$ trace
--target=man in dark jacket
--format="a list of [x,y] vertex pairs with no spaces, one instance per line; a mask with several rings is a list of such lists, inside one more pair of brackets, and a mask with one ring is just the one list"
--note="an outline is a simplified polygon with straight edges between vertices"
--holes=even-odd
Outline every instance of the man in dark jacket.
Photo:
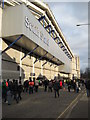
[[31,94],[33,94],[34,82],[35,81],[30,80],[29,83],[29,94],[33,93]]
[[87,93],[87,97],[90,97],[90,80],[86,80],[85,84]]
[[18,81],[17,80],[13,80],[13,92],[14,98],[18,104],[18,96],[17,98],[18,92]]
[[7,100],[7,89],[6,82],[5,79],[2,83],[2,97],[4,98],[4,102],[8,101]]
[[27,80],[25,81],[23,87],[24,85],[24,92],[28,92],[29,85],[29,81]]
[[53,80],[49,81],[48,86],[48,92],[50,90],[52,93],[52,89],[53,85],[52,81]]
[[73,83],[73,87],[75,93],[76,91],[76,81],[74,79]]
[[59,98],[59,92],[60,86],[59,81],[56,81],[56,79],[53,86],[55,93],[55,99],[56,97],[56,92]]
[[44,81],[45,90],[44,88],[45,93],[47,91],[48,81],[46,78]]
[[22,99],[21,94],[23,90],[23,85],[22,87],[21,81],[19,81],[18,90],[18,100],[21,100]]
[[69,79],[68,84],[68,91],[70,92],[71,87],[71,83]]

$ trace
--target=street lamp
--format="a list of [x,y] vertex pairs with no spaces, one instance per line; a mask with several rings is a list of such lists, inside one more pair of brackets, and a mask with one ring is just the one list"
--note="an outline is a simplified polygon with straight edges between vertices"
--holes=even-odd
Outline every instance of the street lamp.
[[76,26],[88,25],[90,25],[90,24],[77,24]]

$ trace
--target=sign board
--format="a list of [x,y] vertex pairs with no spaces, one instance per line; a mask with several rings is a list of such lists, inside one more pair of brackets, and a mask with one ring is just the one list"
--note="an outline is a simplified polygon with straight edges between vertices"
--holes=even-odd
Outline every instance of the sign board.
[[48,40],[47,35],[46,37],[40,29],[39,29],[37,25],[31,23],[27,16],[25,16],[25,25],[27,29],[28,29],[32,32],[41,40],[48,46],[49,46],[49,38]]
[[[2,33],[2,37],[7,39],[11,41],[12,43],[19,35],[23,34],[23,38],[19,40],[16,44],[19,44],[17,45],[21,46],[29,51],[33,50],[36,46],[36,45],[40,46],[35,51],[37,55],[42,56],[47,52],[49,53],[46,56],[46,58],[50,60],[52,57],[53,55],[54,57],[54,59],[52,60],[54,63],[61,64],[62,62],[62,66],[64,70],[64,72],[70,73],[71,71],[71,62],[69,58],[68,58],[64,52],[53,39],[50,35],[41,24],[30,11],[24,4],[23,4],[12,7],[9,7],[3,11],[3,17],[2,26],[3,24]],[[13,36],[13,40],[12,38]]]

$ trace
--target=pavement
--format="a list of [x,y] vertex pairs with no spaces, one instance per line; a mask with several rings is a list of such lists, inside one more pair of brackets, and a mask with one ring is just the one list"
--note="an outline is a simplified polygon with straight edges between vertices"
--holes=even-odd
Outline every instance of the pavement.
[[89,106],[88,108],[89,102],[87,101],[89,101],[86,95],[86,92],[80,99],[80,100],[76,102],[76,103],[72,108],[71,110],[66,117],[67,118],[87,118],[85,119],[89,118]]
[[11,105],[9,107],[7,103],[3,103],[2,106],[2,117],[5,118],[52,118],[56,120],[60,118],[88,118],[88,99],[87,99],[85,91],[81,91],[80,93],[75,93],[74,91],[68,92],[66,88],[66,90],[60,90],[60,97],[54,98],[54,92],[44,92],[44,89],[42,88],[40,88],[38,93],[30,94],[30,95],[27,93],[23,93],[22,96],[23,99],[17,104],[16,101],[13,100]]
[[2,117],[2,99],[0,95],[0,120]]
[[88,98],[86,96],[86,92],[81,98],[78,102],[77,100],[77,102],[74,106],[70,113],[67,117],[70,118],[88,118],[89,113],[88,108]]
[[77,96],[75,100],[71,102],[71,103],[63,112],[58,118],[66,118],[64,119],[69,118],[70,119],[71,118],[78,119],[76,118],[81,119],[88,119],[89,117],[89,102],[90,98],[87,98],[86,91],[85,90],[83,91]]

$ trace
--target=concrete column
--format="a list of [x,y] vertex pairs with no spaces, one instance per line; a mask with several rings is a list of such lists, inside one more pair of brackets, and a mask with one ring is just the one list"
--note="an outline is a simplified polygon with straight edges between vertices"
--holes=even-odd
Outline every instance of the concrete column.
[[[35,73],[35,63],[34,65],[35,58],[33,56],[32,64],[33,68],[32,66],[32,73]],[[33,81],[33,77],[32,75],[32,79]]]
[[51,70],[51,66],[50,69],[50,80],[52,77]]
[[21,46],[20,57],[20,77],[22,77],[22,59],[21,61],[22,55],[22,48]]
[[2,8],[0,8],[0,120],[2,117],[2,57],[1,53],[2,49]]
[[41,75],[43,75],[43,68],[42,63],[43,65],[43,61],[41,61]]
[[0,120],[2,117],[2,57],[1,53],[2,49],[2,38],[0,38]]
[[33,64],[32,62],[33,66],[32,74],[33,73],[35,73],[35,65],[34,63],[33,65],[34,62],[35,60],[34,56],[33,59]]
[[2,54],[1,56],[2,48],[2,38],[0,38],[0,80],[2,83],[2,78],[1,80],[2,76],[1,78],[2,74]]
[[56,69],[55,66],[57,65],[54,65],[54,76],[58,76],[57,75],[55,71]]
[[68,74],[68,76],[71,80],[72,78],[72,74]]

